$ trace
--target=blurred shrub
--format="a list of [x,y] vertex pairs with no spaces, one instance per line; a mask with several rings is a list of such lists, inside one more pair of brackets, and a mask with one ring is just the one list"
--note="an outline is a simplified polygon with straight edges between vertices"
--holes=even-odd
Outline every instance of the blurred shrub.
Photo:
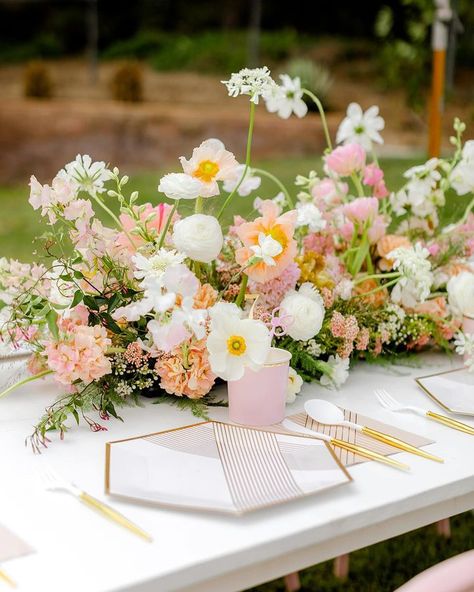
[[[119,58],[148,59],[154,68],[161,71],[174,70],[194,70],[223,73],[240,69],[246,65],[247,57],[248,35],[247,31],[233,30],[231,31],[209,31],[194,35],[174,34],[167,34],[151,31],[138,33],[134,38],[111,45],[102,55],[106,58]],[[261,62],[273,65],[287,59],[296,51],[308,45],[308,37],[299,35],[292,29],[278,31],[262,32],[260,39]]]
[[[289,74],[292,78],[296,77],[300,78],[302,87],[306,88],[318,97],[326,110],[329,108],[328,94],[333,83],[333,80],[328,69],[324,66],[308,58],[294,58],[287,63],[284,71]],[[314,111],[318,108],[311,99],[305,95],[304,99],[307,104],[309,109]]]
[[18,45],[7,44],[3,45],[0,40],[0,62],[19,62],[29,60],[33,60],[41,58],[55,58],[60,56],[63,48],[55,36],[50,34],[41,34],[30,42]]
[[25,69],[24,74],[23,87],[24,85],[24,96],[27,97],[47,99],[51,98],[53,94],[53,83],[49,68],[42,61],[33,61],[28,63]]
[[112,95],[115,100],[130,102],[139,102],[143,101],[144,89],[144,80],[143,69],[139,63],[132,61],[128,61],[120,65],[116,70],[111,81],[111,87]]

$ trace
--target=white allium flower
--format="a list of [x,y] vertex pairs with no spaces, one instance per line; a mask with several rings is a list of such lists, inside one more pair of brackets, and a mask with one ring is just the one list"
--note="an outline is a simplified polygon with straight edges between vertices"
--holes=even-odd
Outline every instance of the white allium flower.
[[352,102],[347,109],[346,116],[338,128],[336,139],[337,143],[357,143],[362,145],[367,150],[371,150],[373,142],[383,145],[383,139],[379,132],[383,130],[385,125],[384,119],[379,114],[379,107],[373,106],[364,112],[359,104]]
[[458,316],[467,315],[471,316],[474,315],[474,274],[467,271],[464,271],[459,274],[450,278],[447,284],[448,300],[453,313]]
[[454,344],[456,353],[465,356],[465,364],[470,372],[474,372],[474,334],[464,333],[460,331],[455,335],[455,339]]
[[[237,191],[240,196],[247,196],[261,186],[261,177],[252,174],[252,170],[248,169],[246,174]],[[237,174],[235,179],[229,179],[224,181],[223,186],[224,190],[228,192],[232,192],[238,184],[245,170],[245,165],[239,165],[236,169]]]
[[277,113],[280,118],[287,119],[294,113],[297,117],[301,118],[305,116],[308,110],[307,106],[303,99],[303,92],[301,88],[301,82],[299,77],[292,78],[286,74],[280,75],[281,85],[276,85],[267,96],[264,97],[267,109],[271,113]]
[[105,190],[104,183],[111,179],[113,175],[106,165],[104,161],[92,162],[90,155],[82,155],[78,154],[75,160],[65,165],[65,168],[58,173],[58,176],[71,179],[75,182],[80,189],[85,191],[92,195],[103,193]]
[[174,224],[173,233],[172,237],[174,245],[188,257],[195,261],[209,263],[218,257],[223,245],[223,236],[221,227],[217,219],[213,216],[201,214],[195,214],[180,220]]
[[291,322],[287,330],[287,334],[295,340],[307,341],[317,335],[322,327],[325,311],[323,301],[319,293],[310,282],[305,282],[300,287],[298,291],[292,290],[287,293],[280,306],[282,313],[291,317]]
[[207,338],[207,348],[209,352],[209,362],[214,373],[225,380],[232,381],[242,378],[246,367],[255,370],[259,370],[267,359],[270,349],[271,337],[267,328],[261,321],[250,319],[242,319],[233,313],[229,315],[225,309],[218,311],[214,310],[211,314],[212,318],[211,330]]
[[349,373],[349,358],[342,358],[338,355],[334,356],[330,355],[327,361],[327,365],[329,366],[327,374],[323,374],[320,379],[320,383],[324,386],[339,388],[347,380]]
[[296,395],[300,392],[303,385],[303,380],[299,374],[290,366],[289,370],[288,379],[287,391],[286,398],[286,403],[289,404],[293,403],[296,399]]
[[274,239],[270,234],[266,235],[262,232],[260,232],[258,238],[258,244],[250,247],[254,254],[251,258],[262,262],[269,266],[275,266],[276,264],[274,257],[278,256],[283,250],[281,243]]
[[247,68],[242,69],[238,72],[232,74],[230,79],[226,81],[220,81],[227,87],[229,96],[234,97],[241,95],[249,95],[252,102],[258,105],[260,97],[264,97],[268,95],[276,85],[275,81],[271,77],[270,71],[265,65],[264,67],[251,69]]
[[160,279],[166,270],[171,266],[184,261],[185,255],[174,250],[170,250],[163,248],[161,248],[150,257],[146,257],[139,253],[137,253],[132,258],[135,268],[134,277],[141,280],[148,279]]
[[158,186],[158,191],[164,193],[168,198],[176,200],[181,199],[195,199],[203,193],[203,185],[200,180],[185,173],[169,173],[162,177]]
[[393,269],[399,271],[401,276],[391,293],[391,297],[394,302],[399,303],[407,307],[413,307],[416,303],[424,301],[429,296],[431,287],[433,282],[433,275],[430,262],[428,261],[429,251],[418,242],[414,247],[400,247],[395,249],[388,254],[387,258],[393,261]]
[[307,226],[310,232],[319,232],[325,228],[328,222],[323,217],[321,211],[312,203],[298,203],[296,207],[297,215],[296,227],[300,227]]

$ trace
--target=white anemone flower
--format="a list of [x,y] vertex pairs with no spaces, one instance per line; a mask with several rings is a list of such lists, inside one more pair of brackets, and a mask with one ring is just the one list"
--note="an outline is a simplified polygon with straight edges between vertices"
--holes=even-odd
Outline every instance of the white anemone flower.
[[363,146],[367,150],[372,149],[372,143],[383,144],[383,139],[379,132],[383,130],[385,125],[384,119],[379,114],[379,110],[378,106],[371,106],[368,110],[364,112],[359,104],[353,102],[349,104],[346,114],[338,129],[336,137],[337,143],[357,143]]
[[296,228],[308,226],[309,231],[314,233],[319,232],[325,228],[328,222],[323,217],[321,212],[317,206],[312,203],[298,203],[296,208],[297,212]]
[[258,238],[258,244],[250,247],[250,249],[255,253],[252,259],[256,259],[264,263],[269,266],[275,266],[276,264],[274,257],[278,256],[283,250],[281,243],[274,239],[270,234],[267,235],[260,231]]
[[245,67],[238,72],[232,74],[229,80],[220,81],[227,87],[229,96],[234,97],[241,95],[246,95],[250,96],[250,101],[258,105],[260,97],[266,97],[276,85],[275,81],[271,78],[271,73],[267,66],[250,69]]
[[[238,195],[245,197],[260,187],[261,183],[261,177],[252,174],[252,170],[249,168],[243,180],[240,184],[237,190]],[[224,181],[223,186],[224,190],[230,193],[236,188],[245,170],[245,165],[241,164],[236,169],[237,175],[235,179],[229,179]]]
[[209,361],[213,372],[225,380],[234,381],[242,378],[247,367],[255,371],[259,370],[267,359],[270,350],[271,336],[266,326],[260,320],[242,319],[235,314],[227,314],[226,310],[212,312],[211,330],[207,338],[207,348],[209,352]]
[[82,155],[78,154],[75,160],[65,165],[65,168],[58,173],[59,176],[73,180],[80,189],[94,196],[105,191],[104,183],[111,179],[113,176],[110,170],[108,170],[105,162],[101,161],[93,162],[89,155]]
[[301,88],[301,82],[299,77],[291,78],[287,73],[280,76],[282,84],[274,87],[265,99],[267,110],[272,113],[277,113],[280,118],[287,119],[294,113],[297,117],[302,118],[307,114],[308,108],[303,99],[303,91]]
[[195,199],[200,196],[204,190],[203,185],[200,180],[185,173],[168,173],[161,178],[158,187],[158,191],[162,192],[170,199],[176,200],[183,199]]
[[202,186],[200,195],[203,197],[210,197],[220,194],[217,181],[235,180],[238,176],[237,172],[239,164],[232,153],[226,149],[222,141],[212,138],[202,142],[199,147],[194,148],[191,158],[180,157],[180,161],[183,168],[184,173],[200,181]]

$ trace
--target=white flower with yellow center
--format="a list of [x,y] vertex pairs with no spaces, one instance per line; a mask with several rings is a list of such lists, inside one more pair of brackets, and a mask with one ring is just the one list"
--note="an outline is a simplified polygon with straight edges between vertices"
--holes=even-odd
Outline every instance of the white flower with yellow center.
[[250,319],[241,319],[237,310],[226,307],[220,307],[211,311],[211,330],[207,339],[207,348],[209,352],[209,361],[213,372],[224,380],[233,381],[242,378],[246,367],[256,371],[261,368],[267,359],[271,343],[271,336],[267,328],[261,321]]
[[238,176],[239,164],[232,153],[226,150],[224,145],[219,139],[208,139],[201,143],[201,145],[193,150],[193,154],[189,160],[184,157],[180,157],[180,161],[182,165],[184,173],[201,182],[202,186],[201,197],[211,197],[219,194],[219,189],[217,181],[236,180]]
[[274,257],[278,256],[283,250],[281,243],[276,240],[269,234],[267,235],[260,231],[258,238],[258,244],[250,247],[254,254],[252,258],[253,262],[262,262],[269,266],[275,266],[276,264]]

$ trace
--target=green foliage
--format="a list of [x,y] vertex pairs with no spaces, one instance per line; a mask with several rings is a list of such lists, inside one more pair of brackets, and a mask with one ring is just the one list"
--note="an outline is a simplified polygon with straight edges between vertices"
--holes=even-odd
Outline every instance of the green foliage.
[[42,61],[35,61],[28,63],[25,69],[23,82],[24,94],[25,97],[48,99],[52,97],[53,93],[53,82],[49,68]]
[[[130,39],[113,44],[103,52],[103,57],[107,59],[126,58],[147,59],[155,69],[162,71],[183,69],[204,72],[229,72],[237,70],[247,65],[248,40],[246,31],[232,30],[234,31],[210,31],[192,35],[164,33],[153,31],[143,31]],[[305,37],[298,34],[292,29],[285,29],[280,31],[262,32],[260,40],[261,61],[272,65],[286,59],[295,51],[306,46],[309,40]]]
[[39,34],[36,38],[27,43],[16,45],[8,43],[4,44],[0,42],[0,62],[7,63],[22,62],[42,58],[55,58],[61,56],[63,49],[58,39],[54,34]]
[[152,404],[157,404],[166,403],[175,406],[181,410],[189,410],[196,417],[207,421],[210,419],[207,412],[208,407],[227,407],[228,405],[227,401],[221,400],[216,400],[212,392],[200,399],[191,399],[185,396],[181,397],[166,394],[163,390],[158,394],[158,398]]
[[138,62],[128,61],[119,66],[116,70],[113,76],[110,84],[112,95],[115,100],[127,102],[139,102],[143,101],[144,89],[144,79],[142,66]]

